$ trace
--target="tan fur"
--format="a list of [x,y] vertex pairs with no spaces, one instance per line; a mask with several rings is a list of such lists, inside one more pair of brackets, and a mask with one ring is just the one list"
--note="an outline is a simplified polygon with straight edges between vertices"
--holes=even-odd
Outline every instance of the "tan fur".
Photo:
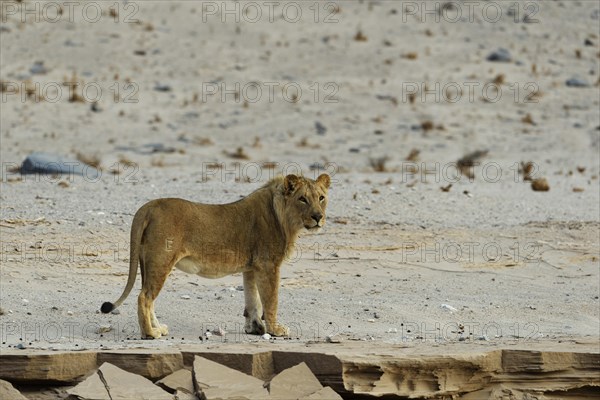
[[186,200],[171,198],[153,200],[142,206],[134,216],[131,232],[131,247],[129,276],[125,290],[115,304],[105,303],[102,308],[102,312],[109,312],[120,305],[130,293],[135,281],[139,261],[142,280],[142,288],[138,300],[138,315],[142,337],[157,338],[168,333],[167,326],[159,324],[154,312],[154,303],[170,272],[176,268],[208,278],[217,278],[236,273],[243,273],[245,297],[246,333],[262,334],[266,332],[277,337],[289,335],[289,329],[277,322],[278,290],[281,264],[293,249],[297,237],[301,229],[316,230],[324,225],[330,177],[323,173],[316,181],[294,175],[275,178],[248,196],[234,203],[218,205],[195,203]]

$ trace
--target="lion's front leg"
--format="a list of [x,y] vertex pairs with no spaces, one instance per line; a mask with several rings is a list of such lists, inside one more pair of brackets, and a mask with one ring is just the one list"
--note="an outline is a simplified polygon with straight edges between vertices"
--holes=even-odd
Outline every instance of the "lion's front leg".
[[289,329],[287,326],[277,323],[278,298],[279,280],[279,265],[271,271],[262,270],[257,274],[256,279],[257,286],[263,306],[264,312],[264,317],[267,333],[268,333],[274,336],[289,336]]
[[243,273],[244,284],[245,306],[244,314],[245,320],[245,324],[244,329],[247,334],[257,334],[261,335],[266,332],[266,328],[262,320],[263,309],[256,282],[255,271],[248,271]]

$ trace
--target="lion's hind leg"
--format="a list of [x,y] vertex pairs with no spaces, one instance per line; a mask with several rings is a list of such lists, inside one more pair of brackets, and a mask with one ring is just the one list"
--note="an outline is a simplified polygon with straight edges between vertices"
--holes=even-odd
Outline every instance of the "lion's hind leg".
[[168,334],[168,326],[160,324],[155,314],[154,303],[167,278],[177,261],[176,257],[162,262],[159,260],[150,260],[144,263],[143,270],[142,289],[138,298],[138,315],[142,338],[155,339]]
[[262,319],[263,309],[255,278],[255,273],[252,271],[243,272],[244,285],[245,305],[244,315],[245,319],[245,324],[244,329],[247,334],[257,334],[261,335],[266,333],[266,328]]

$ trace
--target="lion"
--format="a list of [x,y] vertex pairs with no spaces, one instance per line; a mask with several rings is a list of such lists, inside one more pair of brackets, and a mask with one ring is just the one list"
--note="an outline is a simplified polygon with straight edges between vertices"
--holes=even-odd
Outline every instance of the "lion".
[[101,305],[101,313],[108,313],[122,304],[133,288],[139,264],[141,273],[142,287],[138,299],[138,317],[142,338],[154,339],[168,334],[168,327],[159,323],[154,310],[154,303],[168,276],[175,268],[207,278],[218,278],[237,273],[243,273],[245,301],[245,332],[251,334],[269,334],[273,336],[289,336],[289,328],[277,322],[278,294],[281,264],[291,253],[301,229],[316,231],[325,225],[330,177],[323,173],[315,180],[291,174],[276,177],[243,199],[227,204],[203,204],[176,198],[165,198],[153,200],[143,205],[136,213],[133,219],[130,240],[130,263],[127,284],[122,294],[115,303],[106,302]]

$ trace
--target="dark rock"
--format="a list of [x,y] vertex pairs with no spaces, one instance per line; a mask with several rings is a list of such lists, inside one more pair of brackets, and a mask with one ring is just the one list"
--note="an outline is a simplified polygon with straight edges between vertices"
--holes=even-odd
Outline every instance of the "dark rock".
[[584,45],[587,46],[595,46],[595,44],[588,38],[586,38],[584,42]]
[[315,122],[315,127],[318,135],[325,135],[327,129],[323,124],[318,121]]
[[172,89],[170,85],[157,83],[154,87],[155,92],[156,91],[163,92],[170,92]]
[[584,87],[588,87],[590,86],[588,82],[582,79],[578,78],[571,78],[566,81],[566,85],[569,87],[576,87],[580,88]]
[[487,61],[496,62],[511,62],[512,58],[508,50],[507,50],[503,48],[500,48],[495,51],[489,54],[487,58]]
[[44,174],[73,174],[85,176],[86,178],[93,179],[97,179],[101,176],[101,172],[97,169],[81,161],[65,158],[54,154],[38,152],[34,152],[27,156],[22,165],[20,170],[21,174],[33,174],[37,173]]
[[38,74],[46,74],[48,71],[46,67],[45,69],[44,62],[42,61],[36,61],[30,69],[29,71],[30,73],[35,75]]

